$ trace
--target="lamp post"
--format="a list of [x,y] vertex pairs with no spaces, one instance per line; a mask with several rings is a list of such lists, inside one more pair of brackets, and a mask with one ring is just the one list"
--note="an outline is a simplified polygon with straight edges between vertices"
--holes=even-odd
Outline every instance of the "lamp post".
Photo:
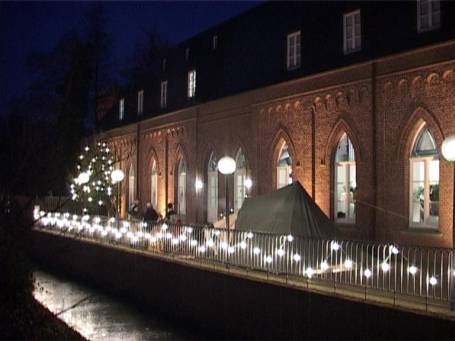
[[229,253],[230,232],[229,217],[229,204],[228,179],[228,175],[232,174],[235,172],[236,168],[236,163],[234,159],[230,157],[226,156],[225,156],[218,161],[218,171],[224,175],[225,182],[226,210],[226,217],[227,239],[228,245],[227,252],[227,256]]
[[123,170],[117,169],[113,171],[112,170],[111,176],[112,182],[113,184],[117,184],[117,218],[119,217],[120,209],[120,183],[124,178],[124,172],[122,171]]

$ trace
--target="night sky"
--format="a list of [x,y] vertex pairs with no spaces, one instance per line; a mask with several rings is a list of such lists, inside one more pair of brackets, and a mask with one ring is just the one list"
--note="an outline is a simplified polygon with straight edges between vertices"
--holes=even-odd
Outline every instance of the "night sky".
[[[79,30],[83,25],[83,14],[96,4],[92,2],[1,2],[0,7],[0,90],[0,113],[5,111],[7,104],[11,99],[25,94],[31,81],[28,69],[25,64],[28,55],[34,50],[42,50],[47,51],[53,48],[64,33],[74,29]],[[113,43],[112,59],[114,71],[120,70],[127,65],[136,44],[140,40],[144,30],[148,31],[155,28],[172,43],[178,43],[214,25],[256,6],[258,2],[104,2],[107,23],[107,30],[111,35]]]

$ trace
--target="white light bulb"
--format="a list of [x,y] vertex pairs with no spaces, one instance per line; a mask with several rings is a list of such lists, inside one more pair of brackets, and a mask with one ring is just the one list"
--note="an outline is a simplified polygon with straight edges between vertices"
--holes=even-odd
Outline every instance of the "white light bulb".
[[438,281],[435,276],[431,276],[433,277],[430,277],[429,282],[430,285],[435,286],[438,282]]
[[205,246],[201,246],[198,248],[199,252],[204,253],[206,250]]
[[161,231],[162,230],[164,231],[168,229],[168,225],[165,223],[163,223],[161,227]]
[[323,262],[322,260],[320,267],[321,265],[321,270],[324,271],[326,271],[329,267],[329,266],[326,260],[324,260]]
[[253,183],[251,179],[250,178],[246,178],[248,179],[245,179],[245,184],[244,182],[245,187],[249,190],[252,187]]
[[248,232],[247,237],[247,238],[252,239],[254,235],[253,234],[252,232]]
[[390,266],[385,260],[381,265],[381,269],[385,272],[389,271],[390,270]]
[[331,243],[331,250],[334,251],[338,251],[340,249],[340,245],[336,242],[335,241]]
[[352,260],[348,259],[344,262],[344,264],[347,269],[351,269],[353,264]]
[[282,257],[283,256],[285,255],[285,251],[282,249],[278,249],[277,252],[278,256]]
[[292,242],[294,239],[294,237],[293,236],[289,234],[287,237],[288,242]]
[[228,249],[228,253],[230,254],[234,253],[235,249],[234,247],[230,246]]
[[372,274],[371,270],[367,269],[364,270],[364,275],[366,278],[370,278]]
[[240,245],[241,249],[246,249],[247,245],[245,241],[241,241],[243,242],[240,242]]
[[301,260],[301,256],[299,254],[295,254],[293,255],[293,259],[295,262],[299,262]]
[[254,246],[253,253],[256,255],[260,254],[261,250],[259,249],[261,248],[255,247]]
[[399,249],[395,246],[392,246],[391,248],[391,252],[395,255],[397,255],[399,253]]
[[271,264],[273,260],[274,259],[270,256],[265,256],[265,258],[264,258],[266,263],[269,264]]
[[308,267],[305,272],[308,277],[311,278],[313,276],[314,272],[314,270],[310,267]]
[[194,247],[195,246],[198,244],[197,240],[193,240],[195,239],[191,240],[190,245]]
[[228,248],[228,243],[226,242],[222,242],[220,245],[221,249],[225,250],[226,249]]
[[412,265],[408,267],[408,271],[410,274],[415,275],[417,273],[418,269],[416,266]]

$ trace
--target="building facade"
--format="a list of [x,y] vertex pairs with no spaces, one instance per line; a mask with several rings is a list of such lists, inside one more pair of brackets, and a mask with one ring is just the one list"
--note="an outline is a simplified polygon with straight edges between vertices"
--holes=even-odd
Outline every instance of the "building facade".
[[[323,211],[334,221],[342,238],[392,241],[405,244],[452,247],[454,239],[452,224],[453,206],[454,166],[442,158],[440,151],[443,138],[455,132],[455,28],[449,17],[454,13],[454,6],[448,2],[419,1],[402,3],[267,3],[182,43],[163,57],[160,72],[150,86],[118,92],[109,111],[104,105],[100,124],[104,129],[99,138],[107,141],[121,160],[119,165],[127,175],[122,183],[122,211],[125,215],[128,206],[136,197],[144,207],[149,200],[163,214],[168,201],[174,203],[178,214],[184,222],[214,222],[225,210],[224,176],[217,172],[216,161],[227,154],[236,160],[237,170],[229,179],[230,207],[237,211],[246,197],[264,194],[298,180]],[[276,16],[287,19],[272,27],[266,25]]]

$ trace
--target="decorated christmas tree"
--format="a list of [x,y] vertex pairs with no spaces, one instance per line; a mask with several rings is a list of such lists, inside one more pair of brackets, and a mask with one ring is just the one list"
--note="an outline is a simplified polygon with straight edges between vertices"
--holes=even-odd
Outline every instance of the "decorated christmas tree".
[[72,200],[81,204],[84,214],[97,214],[108,215],[115,203],[112,199],[116,197],[116,186],[112,177],[114,160],[110,150],[105,143],[99,142],[92,147],[86,146],[79,157],[79,161],[77,165],[77,174],[70,186],[71,190]]

